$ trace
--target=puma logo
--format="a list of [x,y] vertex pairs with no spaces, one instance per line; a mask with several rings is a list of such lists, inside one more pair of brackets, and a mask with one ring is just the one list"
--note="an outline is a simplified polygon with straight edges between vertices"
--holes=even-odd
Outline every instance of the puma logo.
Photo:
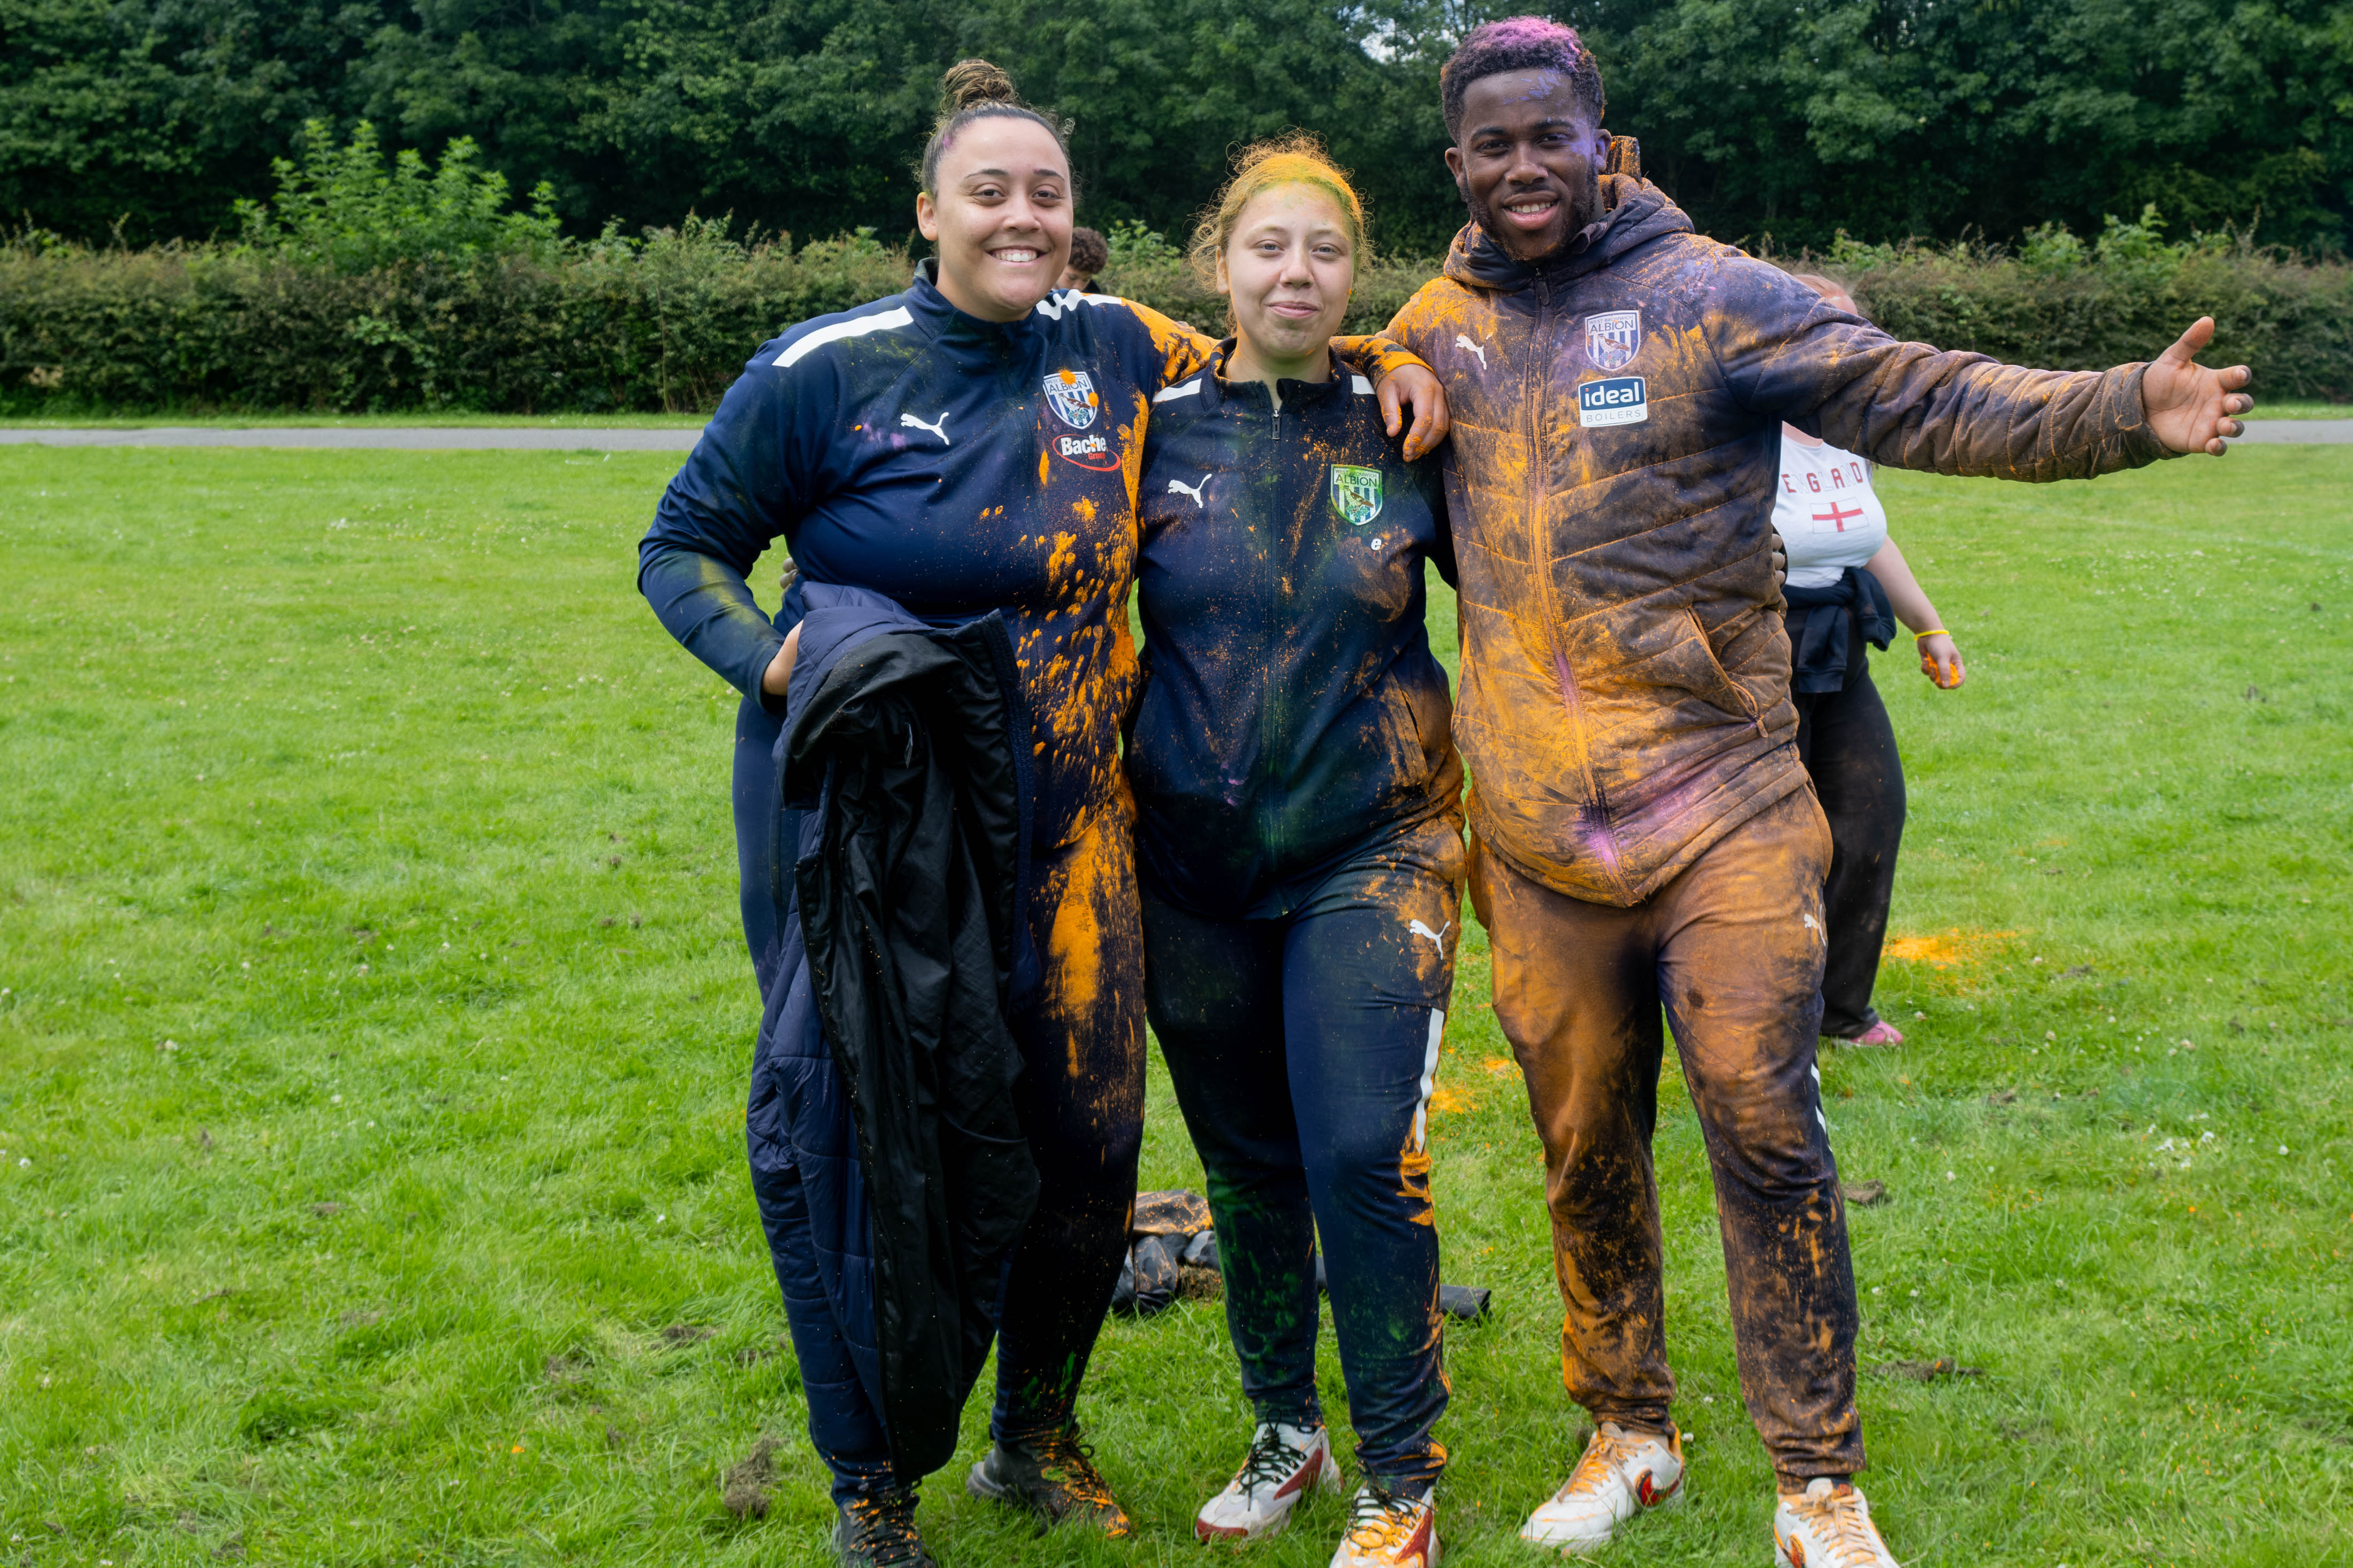
[[1431,942],[1439,955],[1442,958],[1444,953],[1443,939],[1447,931],[1451,931],[1452,921],[1448,921],[1445,926],[1437,931],[1433,931],[1417,918],[1409,922],[1409,935],[1426,938]]
[[1483,346],[1471,339],[1467,334],[1459,334],[1455,341],[1456,345],[1478,356],[1483,370],[1488,367]]
[[1818,921],[1810,913],[1802,913],[1801,918],[1803,928],[1819,931],[1823,929]]
[[1206,506],[1202,493],[1212,475],[1205,474],[1198,484],[1189,486],[1172,479],[1168,481],[1167,493],[1186,493],[1194,500],[1198,509]]
[[935,423],[924,421],[912,414],[902,413],[900,417],[901,426],[924,429],[938,437],[944,445],[952,444],[944,428],[949,412],[944,411]]

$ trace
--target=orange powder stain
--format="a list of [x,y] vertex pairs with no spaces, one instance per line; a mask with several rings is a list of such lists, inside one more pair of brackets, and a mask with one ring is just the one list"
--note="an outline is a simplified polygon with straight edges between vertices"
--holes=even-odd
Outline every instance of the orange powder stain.
[[1058,579],[1067,576],[1075,567],[1077,559],[1076,549],[1078,535],[1071,532],[1057,532],[1054,536],[1054,545],[1048,563],[1049,576]]
[[[1127,847],[1113,836],[1124,824],[1099,822],[1071,850],[1068,878],[1055,911],[1048,948],[1060,1007],[1071,1017],[1090,1016],[1102,992],[1107,917],[1120,887],[1122,864]],[[1074,1078],[1082,1071],[1075,1036],[1068,1069]]]
[[1924,963],[1937,967],[1949,967],[1976,959],[1986,947],[2016,935],[2013,931],[1967,931],[1955,927],[1944,933],[1890,938],[1885,948],[1886,956],[1910,963]]
[[1491,1075],[1501,1077],[1516,1075],[1519,1070],[1517,1062],[1510,1058],[1490,1057],[1483,1059],[1481,1065],[1483,1070]]
[[1434,1087],[1429,1106],[1433,1115],[1459,1113],[1472,1109],[1472,1101],[1469,1097],[1452,1087],[1441,1085]]

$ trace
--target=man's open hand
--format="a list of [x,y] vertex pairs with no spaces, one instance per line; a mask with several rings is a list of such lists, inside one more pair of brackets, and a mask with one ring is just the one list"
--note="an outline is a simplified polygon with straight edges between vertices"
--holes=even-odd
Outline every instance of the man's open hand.
[[2225,439],[2243,435],[2243,426],[2235,416],[2252,409],[2254,399],[2240,391],[2253,381],[2250,370],[2242,365],[2217,371],[2196,364],[2194,356],[2210,343],[2216,327],[2211,317],[2201,317],[2169,348],[2147,366],[2143,382],[2144,410],[2151,428],[2167,447],[2176,453],[2203,452],[2219,457],[2226,451]]

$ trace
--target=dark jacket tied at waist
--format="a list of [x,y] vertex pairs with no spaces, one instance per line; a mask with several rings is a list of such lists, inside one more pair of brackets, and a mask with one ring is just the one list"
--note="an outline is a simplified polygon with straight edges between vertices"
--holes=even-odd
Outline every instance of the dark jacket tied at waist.
[[798,828],[794,886],[810,989],[850,1110],[871,1217],[873,1305],[884,1420],[898,1475],[921,1477],[951,1457],[962,1406],[987,1355],[1003,1257],[1034,1209],[1039,1180],[1010,1091],[1022,1062],[1008,1026],[1028,852],[1027,720],[1008,635],[995,614],[948,630],[924,625],[878,595],[804,584],[807,614],[780,742],[783,805]]
[[1851,625],[1858,625],[1863,637],[1883,652],[1896,630],[1892,605],[1880,582],[1864,568],[1846,567],[1838,584],[1818,588],[1785,584],[1783,594],[1790,608],[1786,623],[1791,645],[1791,690],[1807,693],[1841,690],[1863,657],[1860,648],[1851,647]]

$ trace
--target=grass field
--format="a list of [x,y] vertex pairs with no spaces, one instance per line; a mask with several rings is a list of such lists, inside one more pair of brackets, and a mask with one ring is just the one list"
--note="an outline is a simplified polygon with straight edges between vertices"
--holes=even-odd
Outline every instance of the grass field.
[[[361,429],[437,427],[599,429],[626,428],[700,428],[709,417],[705,414],[517,415],[432,412],[384,415],[317,413],[202,414],[44,418],[0,418],[0,429],[134,429],[192,426],[212,428],[340,428]],[[2331,405],[2312,405],[2325,410]]]
[[[700,428],[708,416],[693,414],[520,415],[452,413],[354,415],[326,413],[275,413],[224,414],[209,412],[187,415],[94,416],[87,417],[0,417],[0,429],[136,428],[194,426],[220,428],[322,427],[347,428],[487,427],[605,429],[609,428]],[[2333,404],[2317,400],[2264,400],[2253,416],[2268,419],[2338,419],[2353,417],[2353,404]]]
[[[736,923],[724,781],[733,697],[665,638],[633,593],[633,545],[674,457],[55,450],[0,450],[0,1561],[17,1563],[818,1563],[827,1510],[742,1165],[741,1100],[755,999]],[[1972,661],[1968,686],[1942,695],[1890,659],[1879,671],[1906,750],[1913,812],[1881,1005],[1911,1039],[1823,1061],[1842,1174],[1890,1188],[1852,1219],[1868,1364],[1952,1355],[1981,1377],[1862,1384],[1873,1504],[1907,1563],[2302,1563],[2353,1562],[2353,977],[2348,904],[2353,448],[2258,447],[2063,489],[1888,476],[1896,529]],[[1450,1563],[1534,1563],[1514,1526],[1560,1476],[1580,1430],[1562,1394],[1537,1148],[1492,1016],[1478,932],[1467,942],[1434,1133],[1448,1277],[1495,1289],[1494,1318],[1450,1334]],[[1200,1562],[1186,1521],[1236,1459],[1246,1425],[1219,1311],[1187,1305],[1106,1330],[1082,1413],[1143,1532],[1124,1545],[1032,1533],[935,1478],[923,1516],[945,1565]],[[1769,1471],[1740,1410],[1697,1125],[1671,1069],[1659,1145],[1681,1418],[1695,1436],[1692,1507],[1634,1528],[1603,1563],[1764,1563]],[[783,1438],[769,1517],[741,1523],[722,1506],[719,1478],[765,1433]],[[1145,1184],[1199,1184],[1155,1068]],[[1329,1555],[1341,1511],[1326,1501],[1252,1562],[1306,1568]],[[1345,1409],[1327,1336],[1326,1403]]]

